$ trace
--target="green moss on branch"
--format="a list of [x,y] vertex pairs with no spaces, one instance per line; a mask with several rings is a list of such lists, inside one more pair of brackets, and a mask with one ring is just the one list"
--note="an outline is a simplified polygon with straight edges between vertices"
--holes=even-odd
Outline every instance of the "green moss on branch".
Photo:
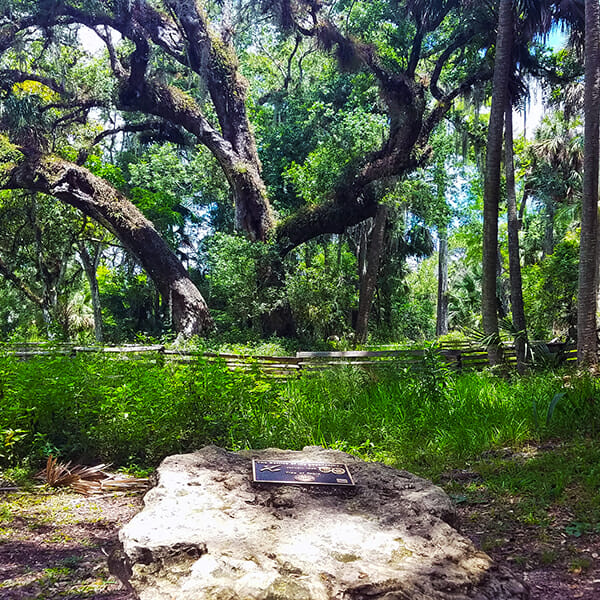
[[23,153],[21,151],[15,144],[11,143],[8,137],[4,134],[0,134],[0,187],[6,184],[12,173],[24,157]]

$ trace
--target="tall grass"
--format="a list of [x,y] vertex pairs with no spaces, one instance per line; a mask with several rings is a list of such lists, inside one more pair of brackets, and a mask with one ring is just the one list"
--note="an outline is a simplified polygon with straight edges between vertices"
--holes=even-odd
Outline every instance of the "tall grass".
[[161,362],[160,357],[119,360],[104,355],[50,356],[21,362],[9,355],[0,355],[0,463],[39,462],[48,454],[88,462],[96,460],[124,465],[152,466],[168,454],[193,450],[212,443],[233,449],[275,446],[295,449],[314,444],[343,449],[359,455],[427,473],[491,449],[559,435],[565,437],[597,433],[600,429],[600,384],[594,379],[556,371],[509,379],[486,373],[453,374],[430,352],[418,370],[389,367],[369,372],[353,367],[335,369],[284,382],[266,378],[258,371],[230,373],[225,365],[200,360],[188,365]]

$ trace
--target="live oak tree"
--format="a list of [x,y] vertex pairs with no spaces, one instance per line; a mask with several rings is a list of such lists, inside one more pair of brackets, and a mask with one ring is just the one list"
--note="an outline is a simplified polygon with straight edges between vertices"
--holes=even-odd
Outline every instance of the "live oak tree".
[[[0,87],[3,100],[0,185],[6,189],[21,189],[46,194],[75,207],[108,228],[139,261],[173,308],[174,327],[186,336],[205,331],[212,324],[206,304],[181,263],[150,222],[122,192],[86,168],[88,152],[112,134],[140,134],[182,145],[202,144],[212,153],[222,170],[234,202],[236,226],[255,241],[274,240],[281,256],[319,234],[336,233],[375,215],[387,186],[427,162],[429,137],[459,95],[490,76],[488,53],[493,15],[485,8],[450,0],[424,3],[416,1],[339,2],[288,0],[243,3],[236,14],[231,4],[182,0],[23,0],[5,2],[0,9]],[[284,219],[278,220],[266,188],[256,140],[248,114],[248,82],[242,74],[238,55],[253,47],[244,32],[256,31],[264,18],[272,19],[271,27],[297,40],[298,45],[335,56],[341,69],[365,73],[380,90],[376,108],[387,121],[379,147],[351,161],[324,198],[316,204],[303,204]],[[105,62],[85,56],[76,34],[78,26],[95,31],[105,44]],[[115,127],[97,116],[101,112],[121,115]],[[29,119],[21,119],[24,102],[29,102]]]

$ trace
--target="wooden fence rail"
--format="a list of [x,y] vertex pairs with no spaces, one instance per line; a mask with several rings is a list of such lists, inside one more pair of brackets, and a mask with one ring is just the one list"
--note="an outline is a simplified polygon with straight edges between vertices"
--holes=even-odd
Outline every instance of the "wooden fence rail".
[[[31,343],[3,345],[0,350],[24,360],[29,358],[54,355],[74,356],[84,353],[107,353],[123,359],[135,354],[144,356],[151,360],[169,361],[183,363],[193,363],[201,357],[208,361],[224,361],[230,370],[256,368],[268,375],[279,377],[298,376],[304,372],[314,372],[337,366],[350,365],[367,368],[388,367],[419,369],[424,366],[428,355],[435,353],[454,371],[479,370],[489,365],[485,348],[466,342],[444,343],[433,349],[376,350],[317,352],[297,352],[295,356],[263,356],[178,350],[159,345],[91,346],[77,346],[69,344],[58,344],[54,345]],[[538,361],[554,364],[576,360],[576,350],[565,343],[533,342],[531,346]],[[504,360],[509,366],[517,363],[513,344],[504,344]]]

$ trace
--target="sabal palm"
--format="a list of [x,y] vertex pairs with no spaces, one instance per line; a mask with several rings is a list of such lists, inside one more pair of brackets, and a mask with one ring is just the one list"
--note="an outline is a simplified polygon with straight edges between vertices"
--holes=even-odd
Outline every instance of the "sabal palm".
[[527,187],[531,194],[544,204],[545,216],[545,233],[543,247],[543,254],[548,255],[553,252],[556,215],[566,209],[572,214],[575,203],[581,200],[581,174],[583,166],[583,141],[581,123],[577,120],[568,121],[561,112],[556,112],[544,118],[527,150],[530,161],[530,167],[527,176]]
[[597,348],[597,340],[596,299],[598,262],[597,255],[598,233],[598,183],[600,152],[599,132],[600,128],[600,92],[599,88],[600,62],[600,8],[597,0],[585,0],[585,83],[584,106],[585,121],[584,130],[584,169],[579,269],[577,338],[578,362],[584,365],[594,365],[598,363]]
[[[500,169],[502,158],[502,145],[505,111],[511,107],[523,89],[522,73],[535,62],[526,50],[535,33],[548,31],[551,23],[551,5],[546,1],[514,3],[510,0],[498,0],[498,23],[491,110],[489,123],[484,190],[484,221],[482,295],[482,316],[484,332],[492,340],[498,338],[497,293],[497,266],[498,218],[500,194]],[[493,344],[489,350],[489,357],[492,364],[500,359],[498,346]],[[515,290],[511,295],[522,294],[519,290]],[[518,260],[512,262],[518,265]]]

